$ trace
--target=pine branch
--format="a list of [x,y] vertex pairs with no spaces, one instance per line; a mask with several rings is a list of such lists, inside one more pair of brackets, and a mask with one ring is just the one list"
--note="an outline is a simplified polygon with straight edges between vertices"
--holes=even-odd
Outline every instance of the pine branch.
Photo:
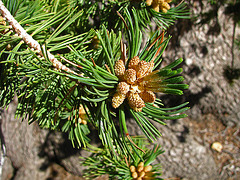
[[[186,103],[170,109],[162,108],[162,104],[160,100],[156,98],[154,92],[159,92],[175,94],[182,94],[182,90],[188,87],[185,85],[179,84],[184,78],[176,76],[181,73],[182,69],[174,69],[181,61],[180,59],[161,69],[155,70],[161,62],[161,56],[170,38],[164,39],[164,32],[157,31],[150,39],[145,47],[141,51],[142,41],[142,26],[140,21],[141,17],[139,9],[131,7],[122,8],[122,19],[125,23],[126,31],[116,33],[107,26],[101,26],[99,30],[92,30],[88,32],[90,33],[79,35],[77,31],[75,36],[68,35],[73,39],[68,39],[65,33],[73,32],[71,31],[79,25],[68,26],[73,22],[87,20],[79,13],[73,13],[72,9],[67,9],[66,16],[64,8],[54,16],[44,21],[43,26],[40,24],[36,27],[32,21],[30,28],[37,28],[30,36],[16,20],[12,16],[0,0],[0,11],[5,19],[7,19],[11,27],[22,40],[21,43],[25,43],[30,47],[29,51],[17,52],[21,45],[17,45],[14,51],[9,52],[12,58],[4,62],[16,71],[14,78],[18,83],[16,87],[12,88],[12,92],[17,92],[20,99],[19,108],[19,115],[30,114],[33,121],[38,120],[41,127],[60,129],[65,132],[69,132],[69,139],[78,146],[87,146],[89,141],[87,135],[89,132],[86,125],[80,125],[78,109],[83,105],[89,120],[99,132],[99,137],[105,147],[109,148],[109,153],[115,158],[121,151],[125,156],[130,155],[133,160],[141,159],[141,147],[136,144],[128,133],[125,117],[125,112],[128,111],[132,115],[146,137],[152,142],[162,135],[152,123],[151,120],[155,121],[160,124],[164,124],[163,120],[168,119],[178,119],[186,115],[175,115],[189,109],[184,107]],[[66,67],[49,52],[58,51],[63,47],[67,47],[71,50],[63,51],[58,55],[69,64],[75,66],[75,72]],[[166,14],[157,13],[160,19],[166,24],[175,18],[168,16],[171,10]],[[119,128],[117,128],[115,118],[115,109],[119,107]],[[91,43],[94,45],[94,39],[90,40],[88,39],[95,37],[98,48],[93,48],[86,46]],[[127,90],[128,95],[124,92],[119,93],[122,88],[121,84],[132,88]],[[48,44],[49,49],[39,46],[40,39]],[[48,57],[44,60],[50,59],[51,63],[42,61],[33,51],[43,57]],[[117,67],[121,54],[125,63],[121,64],[125,67]],[[125,48],[121,47],[121,39],[128,42]],[[65,71],[66,73],[56,71],[51,68],[52,65],[57,68]],[[116,75],[124,68],[123,75],[124,81],[120,79],[122,74]],[[12,81],[8,81],[4,87],[9,87],[13,84]],[[15,54],[19,55],[20,62],[13,58]],[[43,30],[50,28],[46,35],[42,35]],[[135,72],[135,76],[128,73],[131,68]],[[132,155],[131,151],[136,152],[136,158]],[[18,80],[27,77],[23,83]],[[147,12],[148,8],[144,7],[141,9]],[[76,82],[81,82],[81,86],[76,85]],[[4,88],[3,92],[8,93]],[[84,76],[79,75],[82,72]],[[136,66],[133,62],[137,62]],[[125,79],[128,83],[124,83]],[[116,149],[113,147],[120,147]],[[37,34],[39,39],[36,38]],[[33,37],[39,41],[33,39]]]
[[[80,158],[83,160],[81,164],[84,166],[88,167],[84,172],[83,176],[87,179],[92,179],[104,174],[108,174],[110,179],[128,180],[137,179],[160,179],[162,172],[160,163],[154,162],[158,156],[162,154],[165,151],[158,145],[154,145],[154,147],[150,148],[147,140],[139,136],[133,138],[134,143],[146,152],[146,153],[141,152],[143,151],[137,150],[138,154],[131,148],[131,144],[127,144],[130,150],[131,155],[136,158],[126,155],[121,152],[113,159],[109,153],[109,149],[103,148],[97,148],[93,146],[89,146],[88,151],[93,152],[92,156],[84,158],[84,157]],[[115,147],[116,151],[119,147]],[[141,158],[137,157],[139,153],[139,155]]]
[[[31,35],[29,35],[21,25],[15,19],[4,5],[2,1],[0,0],[0,13],[1,13],[3,18],[4,18],[9,22],[10,26],[25,43],[31,48],[35,50],[40,56],[44,57],[44,52],[42,52],[40,44],[35,40],[33,39]],[[64,65],[54,57],[55,56],[48,51],[46,52],[49,59],[52,63],[55,68],[65,71],[69,73],[72,73],[76,75],[78,74]]]

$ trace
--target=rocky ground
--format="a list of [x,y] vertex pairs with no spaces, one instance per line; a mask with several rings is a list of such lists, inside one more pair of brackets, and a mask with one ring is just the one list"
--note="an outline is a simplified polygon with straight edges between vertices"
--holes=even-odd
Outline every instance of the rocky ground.
[[[163,156],[159,158],[163,165],[163,169],[168,169],[165,173],[166,177],[177,177],[191,179],[240,179],[240,151],[239,147],[240,141],[240,134],[239,130],[240,124],[240,83],[239,79],[231,83],[226,77],[225,71],[227,66],[231,66],[233,55],[235,68],[240,68],[240,61],[239,50],[236,46],[232,49],[232,37],[234,25],[232,19],[225,15],[226,6],[208,6],[207,1],[190,1],[190,5],[194,15],[200,15],[196,20],[181,20],[172,30],[173,38],[164,56],[164,61],[170,61],[176,58],[183,57],[185,61],[183,66],[186,83],[190,85],[189,90],[185,92],[185,95],[179,98],[166,96],[161,98],[173,106],[184,101],[188,101],[191,108],[187,113],[190,117],[174,122],[169,122],[168,127],[162,129],[164,136],[160,141],[166,152]],[[210,146],[215,142],[220,142],[223,146],[223,152],[214,151]],[[237,37],[240,34],[239,27],[235,32]],[[167,160],[170,156],[171,160]],[[210,17],[211,13],[214,16]]]
[[[169,104],[175,104],[175,102],[188,101],[190,102],[191,110],[188,115],[195,119],[203,114],[212,113],[216,115],[225,124],[230,126],[239,125],[240,113],[239,111],[240,107],[239,89],[240,81],[235,79],[232,84],[227,80],[225,72],[226,68],[232,64],[232,57],[234,56],[234,68],[240,68],[240,52],[238,47],[232,48],[233,20],[224,14],[226,7],[223,6],[219,7],[208,7],[208,3],[205,1],[193,1],[191,8],[194,14],[200,17],[195,19],[179,21],[171,30],[171,34],[173,35],[167,50],[164,55],[164,60],[168,62],[174,59],[182,57],[185,61],[183,65],[185,79],[189,86],[189,90],[185,92],[185,95],[173,100],[168,96],[164,99],[169,100]],[[240,33],[240,29],[236,28],[235,37],[238,37]],[[215,15],[210,16],[209,13]]]
[[[158,128],[163,135],[158,141],[165,151],[165,153],[157,159],[163,165],[163,178],[169,179],[208,180],[216,180],[220,179],[227,180],[240,179],[240,103],[240,80],[235,80],[230,84],[224,73],[227,66],[230,66],[232,62],[232,56],[234,53],[234,68],[240,68],[240,61],[239,50],[236,46],[232,49],[233,20],[224,14],[225,8],[224,6],[219,7],[211,6],[205,1],[195,1],[191,0],[189,3],[194,15],[201,15],[195,20],[181,20],[172,28],[170,32],[173,36],[168,48],[163,56],[163,64],[177,58],[181,57],[185,60],[182,66],[186,83],[190,85],[184,96],[161,96],[161,99],[170,106],[178,104],[188,101],[191,108],[186,114],[190,115],[186,118],[167,122],[167,126],[159,126]],[[1,176],[2,180],[15,179],[17,180],[22,179],[82,179],[81,176],[83,169],[80,165],[79,161],[79,156],[88,156],[89,154],[82,150],[74,149],[68,140],[67,135],[46,130],[42,130],[34,123],[29,126],[26,121],[21,121],[14,119],[14,109],[16,101],[14,101],[9,109],[2,111],[0,120],[1,124],[0,132],[2,145],[1,158]],[[131,134],[136,134],[137,130],[136,124],[131,119],[129,122],[129,130]],[[214,142],[219,142],[223,147],[221,151],[217,151],[211,148]],[[236,28],[236,35],[240,34],[239,28]],[[107,179],[107,177],[100,177],[100,179]],[[212,17],[208,16],[211,11]]]

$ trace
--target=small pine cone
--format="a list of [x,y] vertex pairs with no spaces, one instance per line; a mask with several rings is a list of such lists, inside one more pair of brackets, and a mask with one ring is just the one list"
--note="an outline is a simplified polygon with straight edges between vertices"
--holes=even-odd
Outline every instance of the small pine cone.
[[115,93],[112,99],[112,105],[114,109],[115,107],[115,109],[119,107],[124,101],[126,97],[126,95],[124,94],[122,94],[118,92],[116,93]]
[[141,110],[138,108],[142,108],[145,107],[145,103],[144,102],[141,98],[138,93],[131,93],[131,91],[128,95],[128,102],[130,107],[135,110]]
[[138,166],[137,169],[138,172],[142,172],[144,169],[144,167],[142,166]]
[[170,9],[170,5],[166,2],[165,1],[162,5],[162,7],[168,10]]
[[142,110],[142,108],[140,108],[132,107],[132,109],[136,112],[141,112]]
[[6,24],[5,17],[4,19],[1,15],[0,18],[0,25],[6,26]]
[[153,10],[157,12],[159,12],[159,5],[155,5],[154,7],[153,5]]
[[[4,17],[0,16],[0,25],[6,26],[6,21],[2,18]],[[4,31],[0,31],[0,33],[5,34],[4,32],[7,30],[2,30]],[[1,38],[1,34],[0,36]]]
[[160,6],[160,8],[163,12],[164,10],[162,9],[169,10],[170,9],[170,5],[166,2],[163,2]]
[[146,4],[147,6],[151,6],[151,5],[153,2],[153,0],[146,0]]
[[150,172],[152,170],[152,166],[150,165],[144,167],[144,172]]
[[100,41],[97,36],[94,36],[92,39],[92,45],[94,49],[98,49],[99,47]]
[[117,91],[118,92],[122,94],[127,94],[127,93],[129,90],[130,89],[130,85],[125,82],[120,82],[119,84],[118,82]]
[[137,175],[141,178],[143,178],[145,176],[145,172],[143,171],[141,172]]
[[136,71],[133,69],[128,69],[125,71],[124,78],[127,82],[127,83],[131,84],[135,84],[134,83],[136,80]]
[[132,176],[135,180],[138,176],[138,173],[137,172],[133,172],[132,175]]
[[167,9],[165,8],[161,8],[161,10],[163,13],[167,13]]
[[149,69],[149,63],[145,61],[141,61],[138,63],[137,70],[137,78],[141,78],[145,76],[147,73]]
[[140,162],[138,165],[139,168],[141,166],[144,167],[144,162]]
[[138,94],[140,95],[140,96],[144,102],[152,103],[155,102],[156,98],[156,95],[151,91],[144,91]]
[[154,61],[150,61],[149,64],[149,66],[147,74],[151,73],[154,67]]
[[129,70],[130,68],[136,70],[136,68],[138,64],[140,61],[139,57],[137,56],[133,57],[129,62],[128,66]]
[[125,71],[125,66],[123,60],[119,59],[121,60],[116,61],[115,66],[114,64],[114,69],[116,76],[120,77],[124,75]]
[[157,0],[156,0],[152,2],[152,6],[153,10],[156,10],[154,11],[159,12],[159,4]]
[[136,172],[136,167],[132,165],[131,165],[129,169],[131,170],[129,171],[133,173],[134,172]]
[[145,173],[145,177],[143,177],[147,180],[148,179],[152,179],[154,174],[154,172],[150,171]]
[[152,61],[150,62],[143,61],[139,62],[139,63],[137,67],[137,78],[142,78],[152,72],[152,71],[154,67],[154,62]]
[[85,125],[87,124],[87,121],[86,120],[82,120],[82,124]]
[[78,123],[81,124],[82,123],[82,119],[80,118],[78,118]]

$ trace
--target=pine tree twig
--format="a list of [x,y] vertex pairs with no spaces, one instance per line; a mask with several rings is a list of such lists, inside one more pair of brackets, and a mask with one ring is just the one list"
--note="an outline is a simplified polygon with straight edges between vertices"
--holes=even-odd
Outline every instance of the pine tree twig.
[[121,14],[117,11],[118,16],[121,18],[127,30],[128,30],[128,27],[126,22]]
[[111,70],[110,69],[106,63],[105,66],[108,72],[112,74]]
[[122,37],[120,42],[121,44],[121,58],[124,62],[125,66],[127,62],[126,48],[126,44],[124,44],[122,39]]
[[[34,49],[37,53],[43,57],[43,53],[41,50],[40,44],[35,40],[34,40],[32,36],[30,36],[20,24],[15,19],[4,5],[4,3],[0,0],[0,13],[1,13],[3,18],[4,18],[9,22],[10,26],[17,34],[29,47]],[[48,51],[47,50],[47,54],[49,58],[55,68],[65,71],[69,73],[74,73],[72,74],[78,75],[78,74],[64,65],[54,57],[55,56]]]
[[180,6],[184,1],[185,0],[182,0],[176,7]]
[[131,138],[129,134],[126,134],[127,139],[131,142],[134,146],[145,154],[146,152],[134,143]]

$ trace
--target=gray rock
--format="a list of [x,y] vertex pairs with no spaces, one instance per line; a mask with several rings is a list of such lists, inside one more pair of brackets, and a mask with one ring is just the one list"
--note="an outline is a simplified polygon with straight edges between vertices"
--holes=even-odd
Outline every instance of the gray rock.
[[[197,118],[203,114],[212,113],[216,114],[224,123],[233,126],[235,125],[240,126],[239,116],[240,102],[239,104],[240,96],[240,80],[234,80],[233,84],[230,84],[224,75],[224,70],[227,66],[231,66],[232,60],[232,42],[233,20],[224,14],[224,5],[221,8],[215,9],[217,16],[210,19],[210,22],[206,24],[200,23],[201,21],[192,22],[191,20],[181,20],[172,28],[171,33],[173,37],[163,57],[166,62],[171,62],[178,57],[182,57],[186,60],[183,66],[183,74],[185,78],[185,82],[191,86],[182,97],[179,97],[179,103],[185,101],[189,101],[192,108],[188,113],[192,118]],[[214,11],[208,3],[207,1],[202,2],[198,1],[190,1],[189,5],[193,11],[193,15],[204,14],[210,10]],[[235,46],[233,50],[234,52],[234,68],[240,68],[240,50]],[[162,98],[166,100],[167,104],[175,104],[170,102],[169,96]],[[237,26],[235,38],[240,34],[240,28]],[[199,8],[201,3],[204,8]],[[218,33],[216,27],[220,28]]]
[[[7,180],[14,179],[19,180],[32,179],[36,180],[49,179],[69,179],[79,180],[84,179],[66,171],[63,167],[59,165],[54,152],[60,152],[54,148],[59,148],[50,145],[48,146],[49,150],[45,155],[43,152],[43,147],[45,147],[49,132],[51,131],[40,129],[36,122],[29,125],[26,119],[22,121],[14,117],[16,108],[16,101],[12,101],[14,102],[9,105],[8,109],[3,111],[1,118],[1,135],[2,143],[6,148],[6,153],[4,159],[4,163],[2,167],[2,180]],[[79,160],[75,160],[75,166],[78,167],[80,166]],[[59,154],[58,159],[63,158],[63,155]],[[51,160],[51,157],[56,158]],[[72,146],[68,146],[72,149]],[[66,152],[64,155],[66,156]]]

